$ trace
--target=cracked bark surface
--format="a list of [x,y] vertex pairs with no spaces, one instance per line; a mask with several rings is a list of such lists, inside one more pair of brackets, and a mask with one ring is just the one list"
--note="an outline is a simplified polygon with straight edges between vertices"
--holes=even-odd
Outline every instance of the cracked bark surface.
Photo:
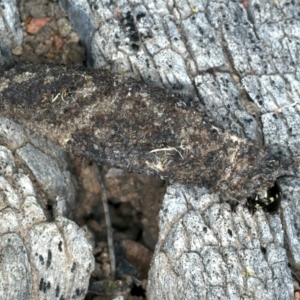
[[0,299],[83,299],[86,293],[90,275],[93,269],[94,261],[92,250],[85,237],[85,232],[72,221],[68,219],[68,215],[75,206],[75,190],[68,168],[69,163],[66,153],[54,146],[47,140],[30,134],[19,125],[1,116],[0,121],[0,239],[1,262],[0,267]]
[[[111,69],[97,71],[60,67],[47,67],[7,64],[1,66],[1,113],[48,137],[65,148],[98,161],[149,174],[162,176],[173,183],[168,189],[160,214],[160,234],[149,275],[148,292],[149,299],[265,299],[293,299],[293,278],[299,282],[300,257],[299,230],[299,140],[300,129],[299,73],[300,3],[284,1],[244,1],[244,5],[235,1],[121,1],[117,4],[104,1],[60,1],[88,49],[90,66]],[[282,190],[282,199],[278,213],[271,215],[260,210],[251,215],[242,203],[246,197],[271,185],[276,178]],[[129,76],[153,85],[138,84]],[[235,199],[240,201],[234,210],[231,204]]]

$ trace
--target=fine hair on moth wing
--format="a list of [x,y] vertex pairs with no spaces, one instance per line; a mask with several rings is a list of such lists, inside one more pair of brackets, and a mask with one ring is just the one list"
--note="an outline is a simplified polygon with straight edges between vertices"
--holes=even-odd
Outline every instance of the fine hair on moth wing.
[[173,147],[166,147],[164,148],[154,149],[148,152],[149,153],[154,153],[164,151],[175,151],[179,154],[182,159],[184,159],[182,155],[179,150]]
[[[191,150],[191,147],[187,145],[188,146],[184,146],[182,141],[181,144],[181,145],[176,148],[177,147],[166,147],[154,149],[148,152],[149,153],[155,153],[163,151],[167,152],[170,151],[175,151],[179,154],[182,159],[184,159],[184,155],[189,153],[189,150]],[[179,150],[177,149],[181,149],[183,151],[183,155]]]

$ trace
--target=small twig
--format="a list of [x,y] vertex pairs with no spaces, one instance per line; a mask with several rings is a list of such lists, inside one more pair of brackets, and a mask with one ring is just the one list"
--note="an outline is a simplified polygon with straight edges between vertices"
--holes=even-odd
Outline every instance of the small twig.
[[101,186],[102,196],[102,200],[104,211],[106,221],[107,231],[107,236],[109,251],[111,267],[111,276],[114,281],[115,278],[116,266],[114,250],[113,235],[111,223],[108,206],[106,191],[98,166],[94,163],[94,168]]
[[282,113],[282,108],[288,107],[291,106],[289,107],[293,107],[297,104],[300,104],[298,101],[295,101],[295,102],[284,105],[274,111],[276,112],[274,113],[278,114]]
[[[60,94],[59,92],[52,100],[52,103],[56,101],[58,98]],[[52,95],[52,97],[53,97],[53,96]]]

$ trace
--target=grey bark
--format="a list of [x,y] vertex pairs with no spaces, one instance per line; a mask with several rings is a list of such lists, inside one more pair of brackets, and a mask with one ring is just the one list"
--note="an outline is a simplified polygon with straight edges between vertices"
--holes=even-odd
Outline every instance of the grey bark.
[[[92,66],[110,69],[115,74],[122,74],[118,78],[110,73],[54,68],[47,68],[45,78],[39,79],[39,67],[6,67],[1,84],[1,109],[7,116],[16,118],[30,128],[39,131],[38,124],[42,133],[64,147],[70,144],[73,150],[100,162],[106,162],[149,174],[157,174],[179,183],[169,186],[160,214],[160,234],[149,275],[148,294],[149,299],[259,299],[293,299],[293,276],[299,281],[299,193],[299,128],[300,124],[299,103],[299,3],[283,1],[243,1],[244,5],[234,1],[121,1],[117,3],[104,1],[60,1],[89,50],[89,61]],[[250,194],[264,190],[276,177],[283,194],[279,212],[275,216],[258,209],[252,216],[242,202]],[[128,80],[129,76],[151,83],[151,87]],[[240,200],[233,211],[230,204],[234,198]],[[153,88],[153,84],[172,90],[167,92]],[[116,128],[109,126],[114,118],[120,122]],[[31,112],[31,119],[25,119],[25,111]],[[34,90],[28,87],[30,82],[35,83]],[[36,82],[42,83],[41,88],[36,90]],[[9,88],[13,81],[15,94]],[[169,149],[150,153],[153,149]],[[60,93],[65,97],[55,98]],[[168,134],[162,131],[166,126]]]
[[68,214],[75,206],[75,191],[70,173],[68,169],[69,163],[66,153],[52,145],[49,141],[37,136],[33,136],[19,125],[1,116],[0,121],[0,249],[0,299],[83,299],[86,293],[89,280],[94,264],[94,259],[92,255],[92,247],[88,244],[84,231],[68,218]]
[[[160,212],[160,234],[149,276],[148,287],[149,299],[294,299],[294,291],[292,273],[299,277],[299,246],[297,218],[294,214],[294,209],[298,213],[298,201],[299,186],[297,181],[280,180],[286,198],[282,204],[280,214],[271,215],[259,210],[253,216],[243,205],[238,205],[233,211],[228,203],[221,203],[218,194],[211,194],[202,188],[190,188],[180,185],[174,185],[169,187]],[[286,263],[291,261],[291,267]]]
[[18,10],[16,4],[16,0],[1,0],[0,15],[0,63],[4,61],[12,58],[11,50],[22,43],[22,33],[19,16]]

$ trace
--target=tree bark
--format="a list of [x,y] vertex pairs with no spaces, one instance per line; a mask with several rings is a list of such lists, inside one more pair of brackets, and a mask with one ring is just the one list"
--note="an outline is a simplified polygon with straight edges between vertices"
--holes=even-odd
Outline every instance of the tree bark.
[[[293,278],[299,282],[300,257],[299,230],[299,146],[300,121],[299,90],[299,3],[257,1],[201,1],[197,2],[167,1],[136,2],[124,1],[118,7],[115,3],[60,0],[88,50],[89,62],[92,66],[112,69],[96,71],[74,68],[6,64],[1,67],[1,114],[13,118],[64,147],[99,162],[110,164],[151,175],[159,175],[171,182],[160,213],[160,234],[149,275],[148,294],[149,299],[265,299],[293,299]],[[282,200],[278,211],[273,215],[260,209],[252,215],[243,203],[251,195],[262,192],[274,184],[275,178],[281,190]]]
[[70,173],[68,169],[69,163],[66,153],[55,147],[48,141],[40,137],[31,135],[19,125],[1,116],[0,121],[0,246],[1,253],[0,268],[0,299],[84,299],[94,264],[91,245],[87,242],[84,231],[77,226],[74,222],[68,219],[68,215],[75,206],[75,191]]

